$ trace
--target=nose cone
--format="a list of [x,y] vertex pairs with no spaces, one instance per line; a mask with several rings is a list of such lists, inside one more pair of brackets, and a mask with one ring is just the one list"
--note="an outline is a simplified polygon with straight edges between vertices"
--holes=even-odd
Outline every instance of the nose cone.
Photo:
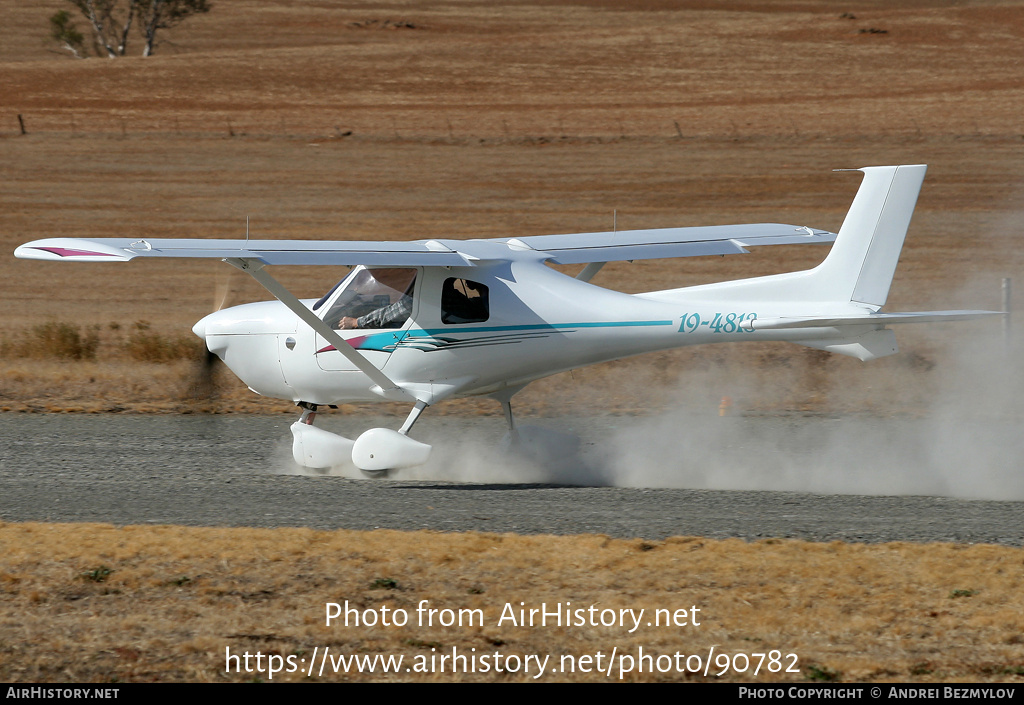
[[197,336],[205,341],[206,337],[206,324],[210,316],[208,315],[198,321],[192,328],[193,333]]
[[[224,311],[217,311],[202,318],[192,328],[193,333],[203,340],[207,349],[213,353],[224,359],[224,353],[227,343],[231,340],[230,319],[225,326],[225,318]],[[223,330],[226,326],[228,330]]]
[[193,332],[205,341],[208,350],[219,357],[233,372],[255,392],[268,396],[291,399],[294,394],[284,378],[279,358],[279,337],[283,334],[294,334],[298,320],[282,303],[276,301],[241,305],[212,313],[204,317],[193,326]]
[[[247,306],[240,306],[212,312],[201,319],[192,327],[193,333],[203,340],[207,349],[218,356],[223,361],[227,362],[225,355],[229,343],[241,336],[243,337],[252,332],[252,323],[250,317],[243,314]],[[241,310],[243,315],[238,315]]]

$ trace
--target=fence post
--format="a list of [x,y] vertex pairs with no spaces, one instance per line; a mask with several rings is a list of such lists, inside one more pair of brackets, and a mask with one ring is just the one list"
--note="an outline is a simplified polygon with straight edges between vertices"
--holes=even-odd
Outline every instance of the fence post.
[[1008,352],[1011,350],[1012,344],[1011,317],[1011,278],[1006,277],[1002,279],[1002,287],[1003,303],[1002,308],[1004,313],[1003,322],[1004,343]]

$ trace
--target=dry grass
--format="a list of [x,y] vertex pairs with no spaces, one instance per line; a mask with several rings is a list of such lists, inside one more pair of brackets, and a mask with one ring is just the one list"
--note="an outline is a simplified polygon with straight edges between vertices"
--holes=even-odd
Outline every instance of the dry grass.
[[[254,401],[253,395],[220,365],[214,370],[211,388],[206,389],[201,367],[205,354],[201,341],[196,336],[158,332],[143,320],[126,327],[114,322],[104,326],[96,324],[83,327],[69,322],[50,321],[27,329],[7,328],[0,344],[0,358],[5,362],[0,375],[0,410],[28,412],[146,412],[151,413],[249,410]],[[291,409],[292,405],[284,403],[278,408]]]
[[200,360],[205,353],[205,347],[202,341],[195,336],[179,334],[165,334],[152,330],[151,323],[144,321],[138,321],[133,325],[134,329],[125,340],[124,351],[130,360],[159,363],[180,360]]
[[[225,674],[225,651],[312,657],[313,648],[330,646],[334,653],[427,655],[475,648],[478,653],[581,655],[602,652],[646,653],[750,653],[775,649],[799,655],[799,673],[760,675],[759,680],[804,680],[832,672],[845,681],[1019,681],[1024,673],[1024,604],[1020,587],[1024,556],[1021,549],[987,546],[891,544],[873,546],[774,540],[751,543],[678,537],[662,541],[614,540],[601,536],[570,537],[424,533],[233,529],[88,525],[0,524],[0,679],[7,681],[218,681],[255,679],[253,674]],[[615,626],[497,626],[504,605],[536,607],[568,602],[577,607],[667,609],[699,607],[700,627],[641,627],[632,634]],[[347,601],[360,609],[406,609],[413,618],[405,628],[325,626],[325,603]],[[415,609],[423,599],[436,609],[482,609],[484,626],[417,627]],[[530,680],[521,674],[362,676],[352,672],[322,680]],[[609,680],[601,674],[550,674],[545,680]],[[701,680],[696,676],[633,674],[627,680]],[[278,675],[275,680],[307,680],[296,673]]]
[[19,335],[6,331],[0,345],[0,355],[5,358],[23,358],[77,360],[94,360],[100,343],[98,326],[90,326],[85,330],[73,323],[51,321],[33,327]]

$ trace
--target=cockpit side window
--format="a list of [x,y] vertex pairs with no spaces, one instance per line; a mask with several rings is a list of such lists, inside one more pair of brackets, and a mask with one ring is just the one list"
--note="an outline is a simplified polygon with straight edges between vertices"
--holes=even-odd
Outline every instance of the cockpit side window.
[[480,283],[459,278],[447,278],[442,286],[441,299],[442,322],[449,325],[484,322],[489,319],[489,300],[488,287]]
[[416,270],[411,268],[356,269],[344,282],[344,287],[324,317],[325,323],[332,328],[401,328],[411,315],[416,275]]

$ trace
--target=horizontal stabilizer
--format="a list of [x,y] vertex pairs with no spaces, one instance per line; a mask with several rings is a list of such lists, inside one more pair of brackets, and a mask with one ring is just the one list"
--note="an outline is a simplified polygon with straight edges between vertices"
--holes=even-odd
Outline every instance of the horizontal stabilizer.
[[750,322],[750,330],[769,330],[869,325],[880,326],[895,324],[967,320],[1003,315],[1003,312],[978,310],[954,310],[943,311],[879,313],[825,317],[783,317],[759,318]]

